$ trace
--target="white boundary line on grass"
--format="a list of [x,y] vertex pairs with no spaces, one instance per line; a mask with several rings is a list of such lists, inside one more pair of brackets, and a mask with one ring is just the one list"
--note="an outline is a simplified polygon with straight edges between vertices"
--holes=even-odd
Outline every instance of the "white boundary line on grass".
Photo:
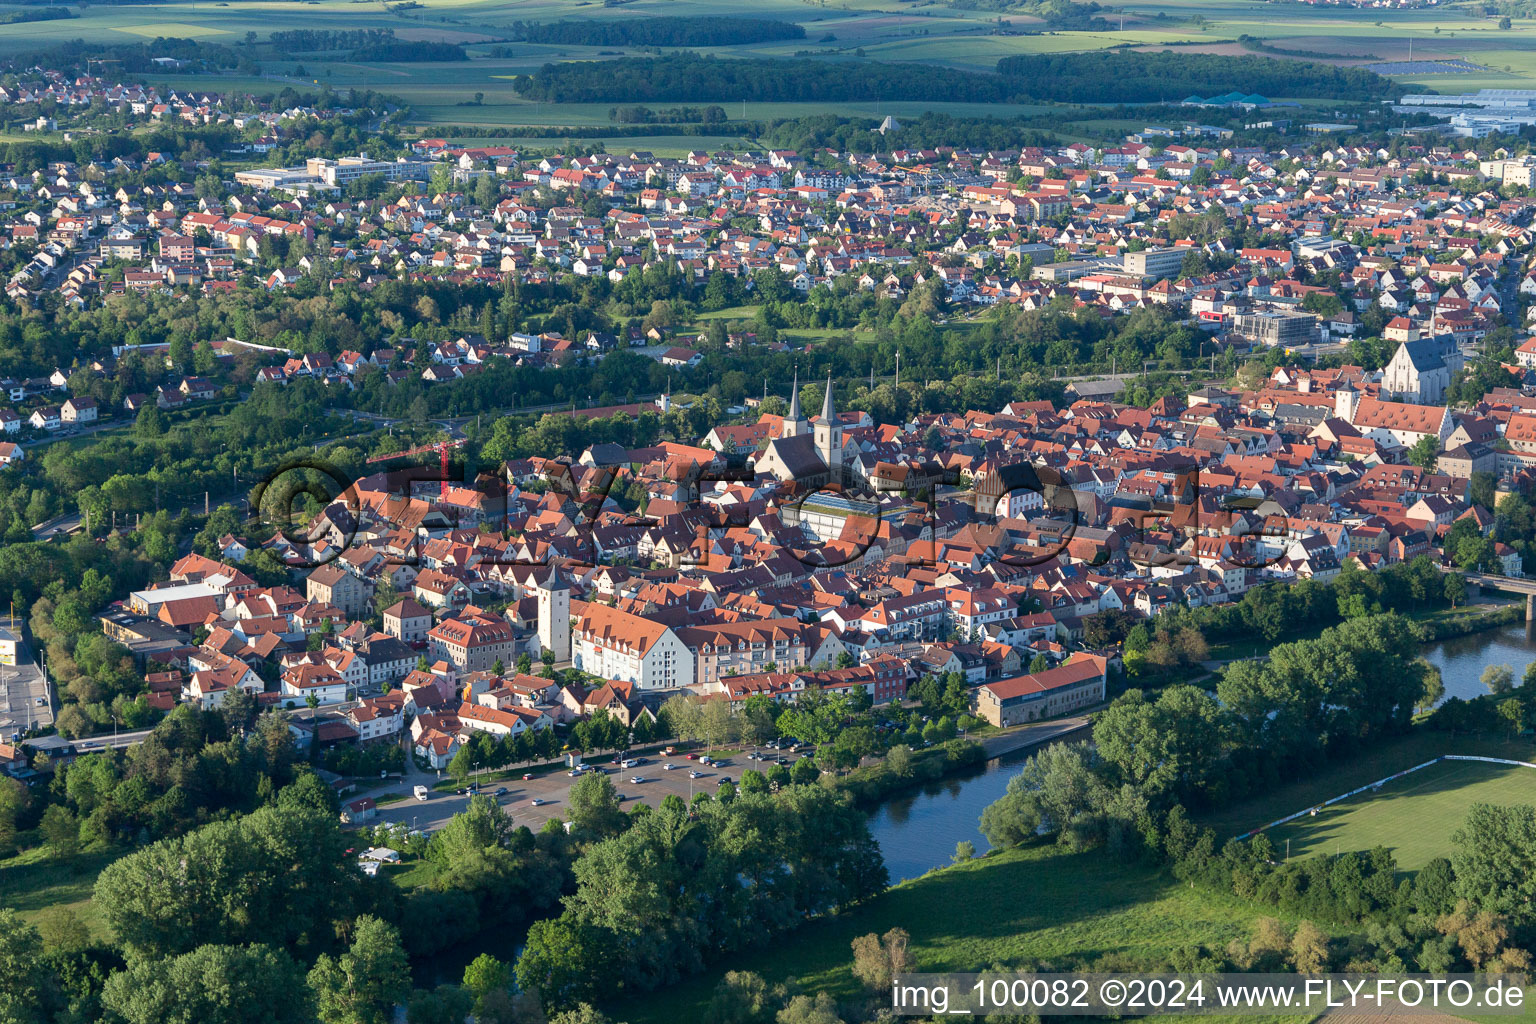
[[1237,836],[1237,840],[1242,841],[1268,830],[1306,816],[1312,815],[1327,807],[1360,794],[1368,790],[1378,789],[1383,785],[1444,761],[1472,761],[1536,769],[1536,764],[1514,760],[1473,755],[1443,755],[1367,784],[1276,820]]

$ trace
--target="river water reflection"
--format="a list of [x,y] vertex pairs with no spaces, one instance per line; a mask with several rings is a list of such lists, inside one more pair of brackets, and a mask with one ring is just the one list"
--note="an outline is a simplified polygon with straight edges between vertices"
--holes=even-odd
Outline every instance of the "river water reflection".
[[[975,844],[978,855],[990,847],[979,831],[979,816],[985,807],[1003,795],[1007,785],[1030,755],[1030,751],[1018,751],[992,760],[968,774],[950,777],[887,802],[871,815],[871,830],[879,843],[893,882],[918,877],[932,868],[949,863],[957,843],[966,839]],[[1424,656],[1441,671],[1447,697],[1474,698],[1488,692],[1479,679],[1486,664],[1509,664],[1518,684],[1528,664],[1536,660],[1536,638],[1524,623],[1443,641],[1426,647]]]

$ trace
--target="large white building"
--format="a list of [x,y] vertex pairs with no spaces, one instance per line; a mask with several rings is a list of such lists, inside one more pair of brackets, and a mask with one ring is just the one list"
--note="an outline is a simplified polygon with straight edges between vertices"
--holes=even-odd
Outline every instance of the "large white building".
[[1463,358],[1455,339],[1449,335],[1425,338],[1417,337],[1416,333],[1407,340],[1402,341],[1383,372],[1382,389],[1384,395],[1398,396],[1401,400],[1418,404],[1437,404],[1442,402],[1451,384],[1462,368]]
[[669,627],[604,605],[592,603],[580,614],[572,640],[572,661],[577,669],[609,679],[630,682],[644,689],[666,689],[693,685],[695,677],[695,654]]

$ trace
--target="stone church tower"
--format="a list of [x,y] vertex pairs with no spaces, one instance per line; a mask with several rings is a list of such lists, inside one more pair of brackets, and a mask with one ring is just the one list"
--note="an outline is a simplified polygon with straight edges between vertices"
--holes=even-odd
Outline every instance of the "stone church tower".
[[538,613],[537,622],[537,636],[542,650],[552,651],[557,663],[571,661],[570,586],[560,573],[558,566],[552,566],[549,576],[536,587]]

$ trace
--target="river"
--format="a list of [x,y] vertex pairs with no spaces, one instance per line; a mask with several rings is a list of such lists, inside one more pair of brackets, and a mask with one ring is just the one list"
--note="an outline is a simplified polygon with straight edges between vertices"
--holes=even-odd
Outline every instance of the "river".
[[[1002,796],[1009,782],[1033,751],[1021,750],[995,758],[965,774],[952,776],[888,801],[870,816],[871,830],[878,841],[893,883],[920,876],[929,870],[949,863],[958,842],[970,839],[979,855],[990,847],[978,829],[981,810]],[[1425,648],[1426,658],[1440,670],[1447,697],[1473,698],[1487,693],[1479,677],[1488,664],[1509,664],[1518,686],[1527,665],[1536,660],[1536,638],[1523,623],[1438,642]]]

